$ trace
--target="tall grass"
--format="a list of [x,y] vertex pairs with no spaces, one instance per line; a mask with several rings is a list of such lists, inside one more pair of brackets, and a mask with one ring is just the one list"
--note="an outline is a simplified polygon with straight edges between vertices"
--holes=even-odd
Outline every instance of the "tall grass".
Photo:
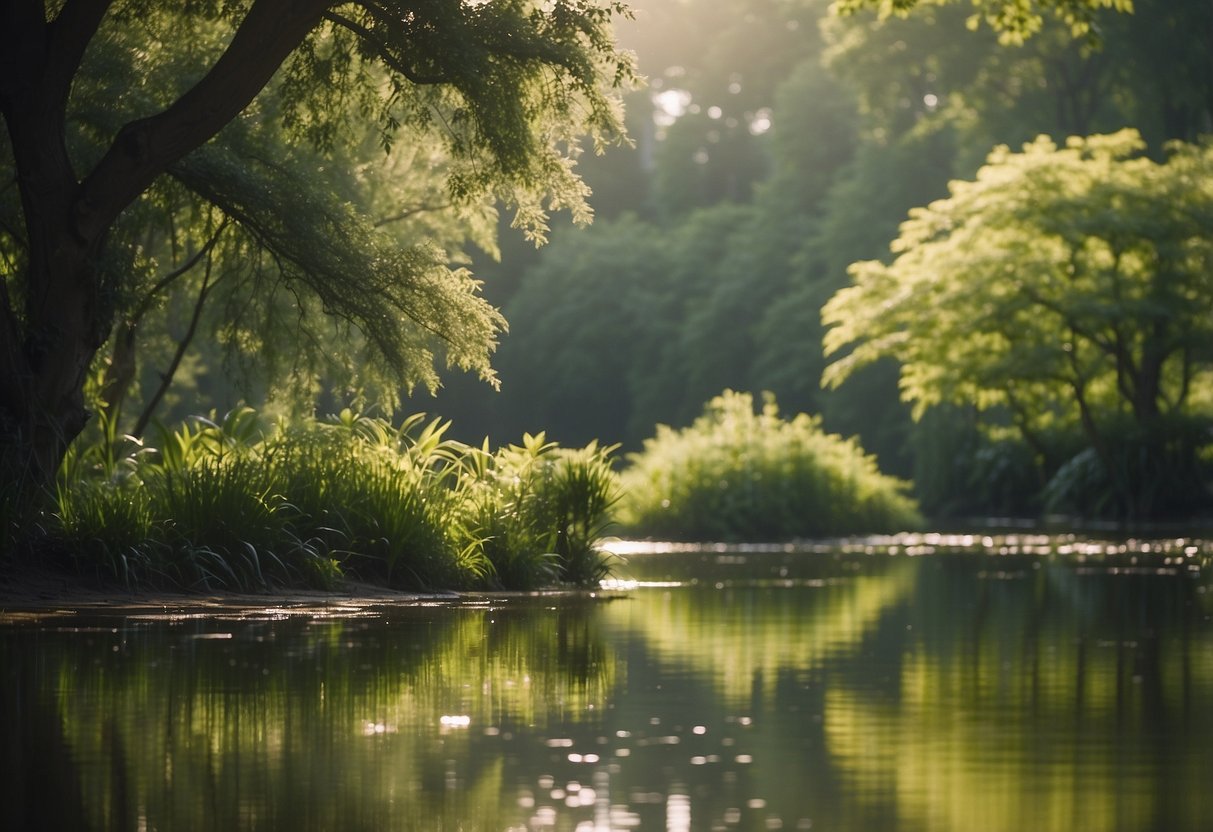
[[908,484],[881,474],[873,457],[866,455],[855,441],[824,433],[817,418],[801,414],[788,421],[781,418],[771,396],[757,413],[751,394],[727,391],[707,404],[703,413],[689,428],[677,430],[660,425],[655,437],[645,441],[643,452],[629,456],[630,465],[622,475],[624,497],[618,519],[630,533],[675,540],[739,540],[764,541],[898,530],[921,522],[913,501],[906,495]]
[[617,482],[609,458],[613,450],[593,443],[580,450],[562,449],[542,434],[524,436],[522,444],[508,446],[493,454],[485,447],[464,457],[467,482],[466,528],[492,566],[494,580],[501,586],[528,588],[559,582],[593,586],[608,573],[608,556],[596,546],[611,521],[611,512],[618,498]]
[[361,578],[381,580],[398,587],[457,588],[480,584],[489,571],[485,561],[464,541],[461,526],[462,484],[459,477],[461,459],[467,447],[443,438],[450,425],[435,421],[423,425],[423,416],[412,416],[397,428],[385,421],[346,412],[326,423],[311,421],[290,426],[270,443],[283,485],[309,534],[343,554],[343,563]]
[[399,425],[346,411],[331,419],[265,424],[252,409],[241,408],[220,421],[196,419],[174,430],[162,430],[152,449],[110,437],[72,454],[59,479],[55,535],[81,568],[133,584],[150,583],[197,588],[261,589],[305,585],[329,588],[347,576],[406,589],[528,588],[555,583],[594,584],[605,572],[605,561],[594,545],[608,522],[616,487],[607,449],[566,450],[532,437],[495,453],[446,439],[449,424],[413,416]]

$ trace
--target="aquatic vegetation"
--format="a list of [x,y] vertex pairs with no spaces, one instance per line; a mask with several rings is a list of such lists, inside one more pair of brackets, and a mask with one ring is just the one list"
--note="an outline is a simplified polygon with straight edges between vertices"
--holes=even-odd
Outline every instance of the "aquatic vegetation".
[[819,419],[801,413],[789,421],[781,418],[774,398],[768,395],[760,412],[756,412],[751,394],[727,391],[707,404],[704,412],[690,427],[679,430],[659,425],[656,436],[645,441],[643,452],[630,456],[630,466],[622,475],[625,498],[620,508],[620,521],[632,532],[657,538],[683,540],[774,540],[896,530],[921,523],[913,500],[907,496],[908,484],[880,473],[874,457],[865,454],[856,442],[823,432]]
[[129,583],[144,582],[199,588],[262,589],[277,585],[332,586],[346,575],[402,588],[536,587],[560,582],[592,586],[606,573],[606,558],[595,545],[609,521],[617,487],[607,448],[563,449],[539,436],[494,452],[447,439],[449,424],[415,415],[399,424],[346,411],[330,419],[267,423],[251,408],[239,408],[220,421],[198,418],[174,430],[163,430],[154,448],[104,435],[100,443],[73,452],[61,472],[48,537],[83,570]]

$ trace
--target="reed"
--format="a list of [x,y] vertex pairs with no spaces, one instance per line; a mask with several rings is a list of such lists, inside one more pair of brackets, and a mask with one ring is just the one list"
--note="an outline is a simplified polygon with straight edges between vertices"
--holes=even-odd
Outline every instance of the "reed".
[[488,568],[462,541],[459,525],[462,484],[458,481],[459,463],[466,446],[443,438],[449,426],[436,420],[424,425],[421,416],[411,417],[395,428],[388,421],[345,412],[326,422],[312,421],[293,426],[272,441],[273,453],[283,486],[309,535],[325,540],[344,555],[343,563],[360,577],[412,588],[463,588],[479,584]]

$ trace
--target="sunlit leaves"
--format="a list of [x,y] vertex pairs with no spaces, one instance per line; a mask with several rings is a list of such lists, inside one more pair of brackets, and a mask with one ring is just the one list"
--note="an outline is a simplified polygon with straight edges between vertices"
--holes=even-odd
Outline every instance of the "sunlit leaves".
[[635,80],[630,56],[616,51],[610,29],[610,19],[628,13],[620,4],[601,5],[580,0],[542,7],[515,1],[480,4],[434,3],[351,4],[326,13],[326,25],[315,32],[287,66],[284,88],[287,120],[303,126],[307,137],[326,148],[334,131],[369,115],[378,121],[383,146],[390,149],[401,137],[401,126],[420,128],[441,139],[452,162],[447,181],[451,198],[468,203],[488,194],[517,207],[519,222],[530,234],[544,235],[547,210],[568,208],[579,220],[588,218],[585,189],[571,170],[569,149],[587,135],[597,147],[622,138],[618,94]]
[[894,530],[917,523],[916,507],[904,493],[906,484],[881,474],[873,457],[866,455],[856,441],[825,433],[819,419],[801,413],[789,420],[781,418],[773,396],[767,394],[758,414],[752,395],[727,390],[707,403],[702,414],[691,426],[678,430],[659,424],[655,437],[645,440],[643,452],[631,455],[631,465],[623,476],[625,495],[620,517],[632,532],[663,539],[690,540],[773,540]]
[[[1132,12],[1134,0],[972,0],[975,11],[968,19],[969,28],[975,29],[984,23],[997,31],[1002,42],[1008,44],[1020,44],[1040,31],[1047,16],[1054,16],[1066,23],[1075,38],[1091,35],[1095,14],[1099,9],[1110,8],[1120,12]],[[883,18],[892,15],[906,15],[920,5],[919,0],[836,0],[833,7],[841,13],[852,13],[864,7],[875,7]],[[938,5],[949,0],[923,0],[921,6]]]

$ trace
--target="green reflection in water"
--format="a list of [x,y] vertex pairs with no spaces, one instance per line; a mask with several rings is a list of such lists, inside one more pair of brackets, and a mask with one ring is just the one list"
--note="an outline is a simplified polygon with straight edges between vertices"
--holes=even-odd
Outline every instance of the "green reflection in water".
[[[901,827],[940,830],[1024,830],[1204,829],[1213,825],[1213,803],[1206,788],[1213,773],[1213,722],[1203,704],[1213,692],[1213,647],[1202,588],[1168,574],[1113,575],[1101,568],[1035,561],[973,575],[977,580],[959,584],[947,570],[920,569],[916,597],[922,600],[908,615],[898,679],[890,695],[880,696],[858,685],[832,684],[825,701],[825,734],[829,751],[849,788],[881,794],[894,803]],[[862,807],[852,822],[865,820]]]
[[618,600],[560,597],[502,600],[482,607],[375,609],[231,619],[65,618],[0,626],[5,772],[0,784],[3,828],[598,829],[1199,830],[1213,828],[1213,623],[1204,563],[1078,561],[1064,557],[935,554],[913,558],[839,552],[712,552],[633,558],[630,567],[641,583]]
[[[736,576],[702,579],[694,586],[678,590],[663,588],[631,603],[612,605],[605,618],[615,628],[631,632],[666,662],[687,664],[711,683],[728,704],[749,703],[756,678],[776,678],[783,669],[809,672],[827,661],[855,653],[890,610],[905,602],[914,588],[915,564],[902,558],[868,574],[853,574],[848,578],[762,579],[736,584]],[[718,555],[714,558],[744,568],[735,555]]]
[[[381,829],[458,828],[469,817],[485,830],[507,826],[502,804],[503,745],[519,731],[542,731],[551,721],[575,723],[604,705],[618,666],[609,649],[589,628],[588,607],[580,604],[551,608],[401,611],[391,619],[145,622],[130,619],[36,633],[33,650],[16,648],[17,633],[5,640],[6,715],[22,709],[39,724],[9,751],[25,771],[39,753],[59,756],[47,765],[75,771],[80,828],[230,828]],[[40,806],[31,806],[24,819],[39,819]]]

